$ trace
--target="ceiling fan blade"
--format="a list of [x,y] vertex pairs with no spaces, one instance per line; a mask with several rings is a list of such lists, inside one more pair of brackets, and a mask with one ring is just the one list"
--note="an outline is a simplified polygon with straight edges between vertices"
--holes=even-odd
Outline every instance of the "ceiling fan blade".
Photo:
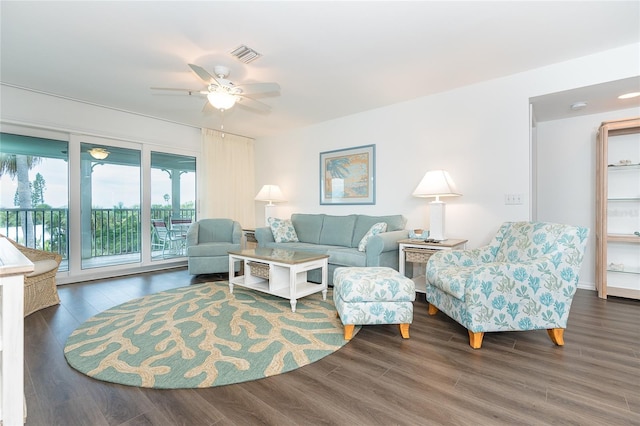
[[280,85],[277,83],[250,83],[248,84],[243,84],[235,86],[241,90],[243,95],[262,94],[280,92]]
[[206,94],[209,92],[196,89],[176,88],[156,87],[150,87],[151,90],[173,91],[177,91],[186,92],[190,95],[197,94]]
[[240,95],[238,95],[238,100],[237,105],[238,105],[263,112],[268,112],[272,109],[270,106],[254,99]]
[[220,81],[219,83],[218,81],[215,76],[214,76],[208,72],[203,68],[197,65],[192,64],[188,64],[191,69],[197,74],[199,78],[203,80],[207,85],[212,84],[216,84],[221,87]]

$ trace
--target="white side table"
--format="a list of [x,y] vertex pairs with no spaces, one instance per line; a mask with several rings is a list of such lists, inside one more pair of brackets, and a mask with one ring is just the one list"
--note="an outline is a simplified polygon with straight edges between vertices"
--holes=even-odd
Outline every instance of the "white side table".
[[[413,280],[416,286],[416,292],[426,293],[426,286],[425,268],[429,257],[434,253],[441,250],[465,249],[468,240],[462,239],[448,239],[437,243],[411,239],[398,240],[399,246],[399,273],[406,275],[405,270],[406,262],[413,263]],[[421,271],[417,272],[420,267]]]
[[255,237],[255,229],[243,229],[243,234],[244,238],[243,245],[243,249],[252,249],[257,248],[257,240]]

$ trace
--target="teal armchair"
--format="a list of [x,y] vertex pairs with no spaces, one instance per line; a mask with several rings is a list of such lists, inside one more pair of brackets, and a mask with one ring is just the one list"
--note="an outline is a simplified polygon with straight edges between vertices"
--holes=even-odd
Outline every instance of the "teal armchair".
[[240,250],[241,248],[242,228],[239,222],[229,219],[202,219],[192,224],[187,232],[186,241],[186,251],[188,262],[188,270],[191,275],[218,273],[228,272],[228,252]]
[[426,297],[429,304],[429,314],[434,315],[441,310],[468,330],[470,345],[475,349],[480,348],[485,332],[546,329],[552,341],[558,345],[564,345],[563,332],[566,327],[572,300],[577,288],[579,270],[582,263],[589,230],[583,227],[540,222],[505,222],[488,246],[470,250],[439,251],[431,256],[426,267],[427,282]]

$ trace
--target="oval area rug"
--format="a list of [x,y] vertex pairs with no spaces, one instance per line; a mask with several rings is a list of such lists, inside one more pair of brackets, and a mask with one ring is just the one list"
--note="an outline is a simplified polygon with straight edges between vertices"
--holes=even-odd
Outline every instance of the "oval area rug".
[[95,379],[132,386],[169,389],[211,387],[253,380],[286,372],[316,361],[344,346],[343,326],[336,314],[330,287],[326,300],[318,293],[299,299],[295,313],[291,312],[289,300],[236,286],[232,295],[227,282],[212,282],[173,289],[150,295],[113,307],[89,319],[75,330],[67,340],[64,350],[67,361],[71,367]]

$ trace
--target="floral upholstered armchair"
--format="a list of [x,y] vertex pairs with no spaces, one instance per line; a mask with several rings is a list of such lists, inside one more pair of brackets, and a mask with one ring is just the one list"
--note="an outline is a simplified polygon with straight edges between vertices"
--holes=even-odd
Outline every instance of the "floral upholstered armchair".
[[546,329],[552,341],[559,346],[564,344],[563,333],[566,326],[572,300],[577,288],[579,270],[582,263],[589,230],[583,227],[540,222],[505,222],[489,245],[471,250],[440,251],[431,256],[426,267],[427,280],[426,293],[430,314],[434,315],[440,310],[468,329],[471,347],[480,349],[485,332]]

